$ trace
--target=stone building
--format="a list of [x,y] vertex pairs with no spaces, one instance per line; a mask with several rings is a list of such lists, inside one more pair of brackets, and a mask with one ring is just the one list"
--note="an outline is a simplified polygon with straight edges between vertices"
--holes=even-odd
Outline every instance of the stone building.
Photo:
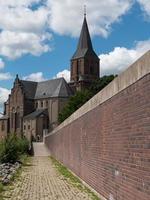
[[5,137],[9,133],[15,133],[24,135],[29,139],[32,137],[37,140],[42,140],[44,132],[46,133],[54,128],[58,125],[58,115],[61,110],[67,102],[68,98],[77,90],[82,90],[90,86],[93,80],[99,77],[99,59],[93,49],[87,23],[86,17],[85,15],[77,49],[73,56],[71,60],[71,79],[69,84],[62,78],[50,80],[42,82],[37,82],[21,80],[19,79],[18,75],[16,76],[13,87],[7,101],[4,105],[4,116],[0,120],[0,137]]
[[5,113],[4,117],[0,120],[1,122],[1,130],[12,133],[19,133],[17,134],[23,133],[26,137],[31,137],[31,134],[37,140],[37,136],[42,139],[43,134],[43,130],[49,131],[58,125],[58,114],[66,103],[68,99],[72,94],[72,92],[70,88],[64,79],[64,78],[55,79],[47,81],[41,82],[36,82],[20,80],[17,74],[12,90],[7,102],[5,105]]

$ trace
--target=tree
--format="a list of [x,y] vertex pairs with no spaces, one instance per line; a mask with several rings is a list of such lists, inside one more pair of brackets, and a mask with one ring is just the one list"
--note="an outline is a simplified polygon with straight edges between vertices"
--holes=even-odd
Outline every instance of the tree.
[[93,94],[94,95],[97,93],[109,84],[113,79],[117,77],[117,75],[112,75],[106,76],[106,75],[94,81],[89,89]]
[[92,83],[91,87],[87,90],[88,89],[81,91],[77,91],[74,96],[70,97],[68,102],[67,104],[62,110],[59,114],[58,119],[59,123],[61,123],[73,113],[78,109],[91,98],[98,92],[101,90],[113,80],[116,76],[117,75],[111,75],[109,76],[103,76],[103,77],[96,80]]
[[84,91],[77,91],[74,96],[70,97],[70,98],[66,106],[62,109],[61,113],[59,113],[58,120],[61,123],[62,122],[78,109],[94,95],[90,92],[92,91],[86,90],[82,90]]

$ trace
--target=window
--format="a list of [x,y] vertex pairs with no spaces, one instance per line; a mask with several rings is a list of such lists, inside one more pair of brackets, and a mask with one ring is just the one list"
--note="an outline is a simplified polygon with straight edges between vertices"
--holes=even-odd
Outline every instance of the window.
[[35,106],[36,106],[37,109],[38,107],[38,103],[37,101]]
[[46,101],[46,107],[48,107],[48,101]]
[[30,125],[28,125],[28,129],[30,129]]
[[14,128],[14,124],[15,120],[14,122],[15,118],[15,108],[13,106],[11,116],[11,127]]
[[24,125],[24,130],[26,130],[26,125]]
[[19,128],[20,126],[20,113],[16,113],[16,128]]
[[4,131],[5,129],[5,124],[3,120],[1,126],[1,131]]
[[93,68],[94,67],[90,66],[90,74],[93,74]]
[[11,126],[13,129],[14,125],[14,115],[15,114],[11,113]]
[[43,101],[41,101],[41,107],[43,107]]

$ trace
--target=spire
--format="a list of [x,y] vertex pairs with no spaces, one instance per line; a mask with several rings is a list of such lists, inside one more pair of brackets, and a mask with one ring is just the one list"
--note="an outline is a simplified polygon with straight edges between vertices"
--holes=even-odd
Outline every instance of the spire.
[[20,82],[18,74],[16,74],[15,83],[16,84],[18,84]]
[[84,18],[86,18],[86,5],[84,5]]
[[94,50],[93,49],[90,35],[87,22],[86,15],[86,6],[84,6],[84,19],[81,32],[80,35],[80,36],[77,49],[75,53],[72,58],[73,59],[80,58],[85,56],[87,52],[89,52],[93,54],[93,53],[95,54]]

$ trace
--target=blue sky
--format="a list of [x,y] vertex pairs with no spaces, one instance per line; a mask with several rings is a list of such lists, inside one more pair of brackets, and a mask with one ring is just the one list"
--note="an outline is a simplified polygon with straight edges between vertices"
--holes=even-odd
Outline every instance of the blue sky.
[[8,95],[16,74],[19,74],[20,78],[28,80],[39,81],[64,76],[68,82],[69,78],[70,60],[76,48],[83,20],[83,6],[86,2],[87,8],[87,18],[92,38],[94,48],[96,52],[100,57],[101,61],[101,75],[108,74],[118,74],[132,63],[148,50],[150,49],[150,0],[107,0],[103,1],[95,0],[91,1],[87,0],[58,0],[2,0],[0,2],[0,66],[0,106],[2,106]]

